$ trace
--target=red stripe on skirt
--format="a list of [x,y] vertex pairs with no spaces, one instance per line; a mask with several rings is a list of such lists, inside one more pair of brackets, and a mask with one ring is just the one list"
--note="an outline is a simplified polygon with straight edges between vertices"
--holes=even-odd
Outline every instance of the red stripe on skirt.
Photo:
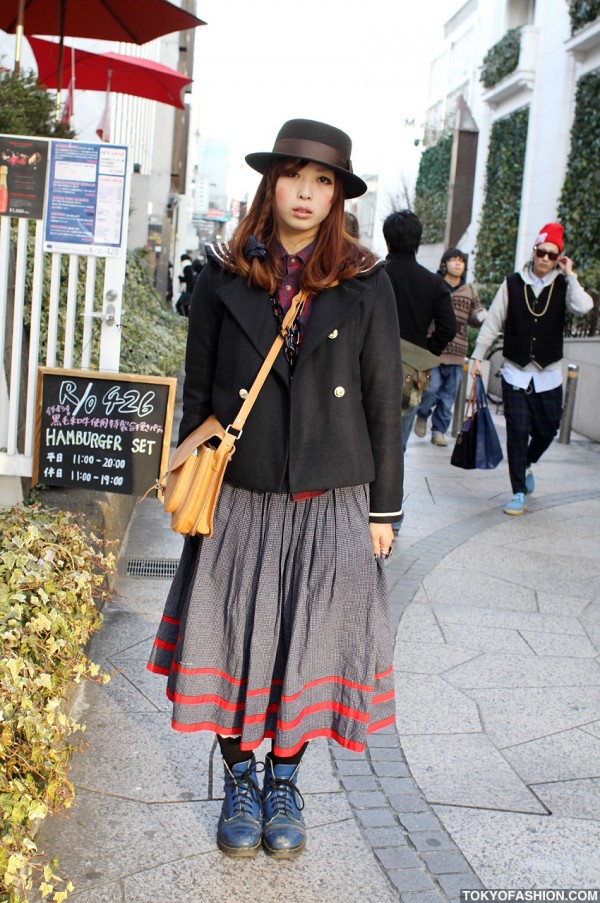
[[[289,702],[295,701],[308,689],[327,683],[335,683],[364,692],[371,693],[375,690],[374,685],[364,684],[333,675],[329,675],[306,683],[297,693],[280,697],[282,701]],[[172,665],[172,670],[189,676],[204,675],[213,675],[219,677],[236,686],[241,686],[247,683],[247,679],[236,678],[219,669],[209,668],[187,668],[174,661]],[[281,685],[283,681],[279,679],[274,679],[270,687],[257,688],[247,692],[247,697],[270,694],[273,686]],[[380,675],[376,674],[375,679],[377,680],[387,676],[393,672],[392,666]],[[155,645],[162,644],[160,648],[171,648],[170,644],[166,644],[162,641],[157,640]]]
[[167,688],[166,694],[170,701],[178,703],[182,705],[194,705],[215,704],[226,711],[239,711],[245,708],[245,702],[235,703],[231,703],[221,697],[214,694],[203,694],[199,696],[185,696],[179,693],[173,693],[173,691]]
[[163,675],[169,676],[170,670],[166,668],[158,666],[151,662],[146,665],[147,670],[152,671],[150,672],[157,673]]
[[393,672],[393,665],[390,666],[390,667],[383,672],[379,673],[380,674],[376,673],[374,676],[376,680],[380,680],[392,674]]
[[[323,701],[304,708],[295,719],[285,722],[278,719],[278,727],[283,730],[291,730],[298,726],[303,719],[316,712],[327,710],[335,711],[352,720],[365,724],[369,722],[370,718],[368,714],[333,701]],[[175,693],[167,687],[167,696],[170,701],[185,705],[197,705],[214,704],[226,711],[241,711],[245,709],[245,702],[231,703],[221,697],[214,694],[204,694],[190,697],[180,693]],[[278,704],[272,703],[265,712],[245,717],[244,722],[250,724],[257,724],[265,721],[268,714],[279,710]]]
[[155,647],[169,651],[174,651],[176,647],[176,644],[167,642],[157,638],[154,641],[154,645]]
[[[292,747],[273,746],[273,754],[280,756],[290,756],[297,752],[307,741],[321,737],[333,739],[343,747],[359,753],[364,751],[366,744],[361,744],[342,736],[332,729],[319,729],[305,733],[299,741]],[[211,722],[199,722],[192,725],[186,725],[172,720],[172,728],[180,732],[190,733],[202,730],[207,730],[217,733],[222,736],[241,736],[241,730],[233,731]],[[259,747],[264,739],[274,739],[275,731],[266,731],[260,740],[247,743],[241,742],[240,747],[241,751],[252,751]],[[395,719],[393,716],[375,724],[368,729],[368,734],[375,731],[394,724]]]

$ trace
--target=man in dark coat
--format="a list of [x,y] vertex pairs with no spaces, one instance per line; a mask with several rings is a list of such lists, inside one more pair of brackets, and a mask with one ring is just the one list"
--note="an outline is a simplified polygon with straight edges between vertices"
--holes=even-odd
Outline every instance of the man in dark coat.
[[439,355],[456,334],[457,324],[448,287],[440,276],[431,272],[416,261],[416,255],[421,241],[422,227],[420,220],[411,210],[400,210],[389,215],[384,222],[383,232],[389,252],[386,265],[386,271],[392,283],[396,299],[405,368],[405,381],[410,381],[409,391],[403,393],[402,415],[403,443],[405,450],[426,381],[424,372],[439,364]]

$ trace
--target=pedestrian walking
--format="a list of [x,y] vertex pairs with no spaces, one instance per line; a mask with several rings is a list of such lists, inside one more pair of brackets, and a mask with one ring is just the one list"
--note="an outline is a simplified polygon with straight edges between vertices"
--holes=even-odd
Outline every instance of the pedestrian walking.
[[481,305],[477,292],[471,284],[466,282],[467,255],[458,248],[453,247],[446,250],[442,256],[438,273],[448,284],[457,325],[456,335],[440,354],[440,365],[431,369],[429,385],[425,391],[416,413],[415,434],[422,438],[426,435],[427,421],[431,415],[431,443],[440,447],[446,447],[448,443],[445,435],[450,425],[453,407],[458,388],[461,383],[465,359],[468,348],[468,325],[478,329],[488,313]]
[[[396,405],[402,386],[399,329],[393,292],[382,262],[344,232],[344,199],[362,195],[368,186],[351,171],[351,138],[332,125],[298,118],[282,126],[271,152],[251,153],[245,160],[263,176],[250,209],[228,244],[207,246],[208,260],[195,288],[190,315],[180,442],[213,412],[224,426],[232,423],[298,291],[309,296],[253,407],[226,474],[210,538],[187,537],[148,668],[168,676],[167,694],[173,702],[173,728],[185,732],[208,730],[216,733],[224,762],[225,796],[216,839],[224,854],[235,857],[255,856],[261,846],[276,858],[293,858],[305,848],[304,802],[298,784],[301,759],[311,738],[327,737],[356,752],[364,750],[367,734],[394,723],[394,695],[388,597],[383,565],[393,541],[391,521],[401,514],[403,477],[401,424]],[[254,751],[266,737],[271,741],[261,789]]]
[[181,290],[180,295],[176,303],[176,311],[182,316],[189,317],[189,312],[195,280],[195,276],[191,256],[187,253],[183,253],[180,258],[180,262],[182,267],[182,273],[178,276]]
[[521,516],[527,508],[527,496],[534,492],[535,480],[532,468],[551,444],[559,428],[562,411],[562,380],[563,334],[566,313],[583,316],[593,308],[593,301],[581,286],[573,269],[573,261],[563,253],[564,229],[560,223],[552,222],[542,227],[533,244],[532,255],[520,272],[509,275],[499,288],[480,332],[473,354],[472,375],[481,374],[481,361],[499,332],[504,332],[503,352],[505,360],[501,370],[504,413],[506,422],[508,464],[513,496],[503,510],[508,515]]
[[386,271],[391,280],[395,295],[402,342],[402,353],[406,372],[402,398],[402,419],[404,446],[405,451],[423,393],[427,387],[431,368],[440,364],[439,355],[456,334],[457,326],[448,285],[438,276],[417,262],[416,255],[421,241],[422,225],[416,214],[409,210],[400,210],[389,215],[383,223],[383,232],[389,252],[386,261]]

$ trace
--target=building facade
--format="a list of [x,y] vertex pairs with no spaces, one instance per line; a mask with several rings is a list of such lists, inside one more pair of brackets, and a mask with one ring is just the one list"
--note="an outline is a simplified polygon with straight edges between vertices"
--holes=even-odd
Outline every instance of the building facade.
[[[473,198],[470,222],[459,242],[468,252],[477,251],[477,236],[486,194],[486,172],[491,134],[495,123],[505,120],[517,111],[526,111],[526,118],[523,172],[518,199],[519,218],[514,251],[514,266],[520,265],[527,256],[533,239],[542,224],[556,217],[569,155],[577,85],[582,76],[600,69],[600,18],[585,23],[573,33],[574,26],[566,0],[469,0],[457,6],[455,13],[445,24],[443,43],[431,64],[429,99],[425,119],[424,140],[429,146],[454,127],[458,100],[464,98],[478,131],[478,146],[473,182]],[[494,77],[494,63],[499,77]]]

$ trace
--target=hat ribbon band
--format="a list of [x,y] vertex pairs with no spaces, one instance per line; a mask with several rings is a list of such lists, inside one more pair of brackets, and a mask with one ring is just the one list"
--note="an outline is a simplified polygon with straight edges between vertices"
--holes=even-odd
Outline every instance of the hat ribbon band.
[[326,165],[333,166],[352,172],[351,162],[345,158],[331,146],[314,141],[299,138],[277,139],[273,148],[273,154],[282,153],[292,155],[302,159],[315,160]]

